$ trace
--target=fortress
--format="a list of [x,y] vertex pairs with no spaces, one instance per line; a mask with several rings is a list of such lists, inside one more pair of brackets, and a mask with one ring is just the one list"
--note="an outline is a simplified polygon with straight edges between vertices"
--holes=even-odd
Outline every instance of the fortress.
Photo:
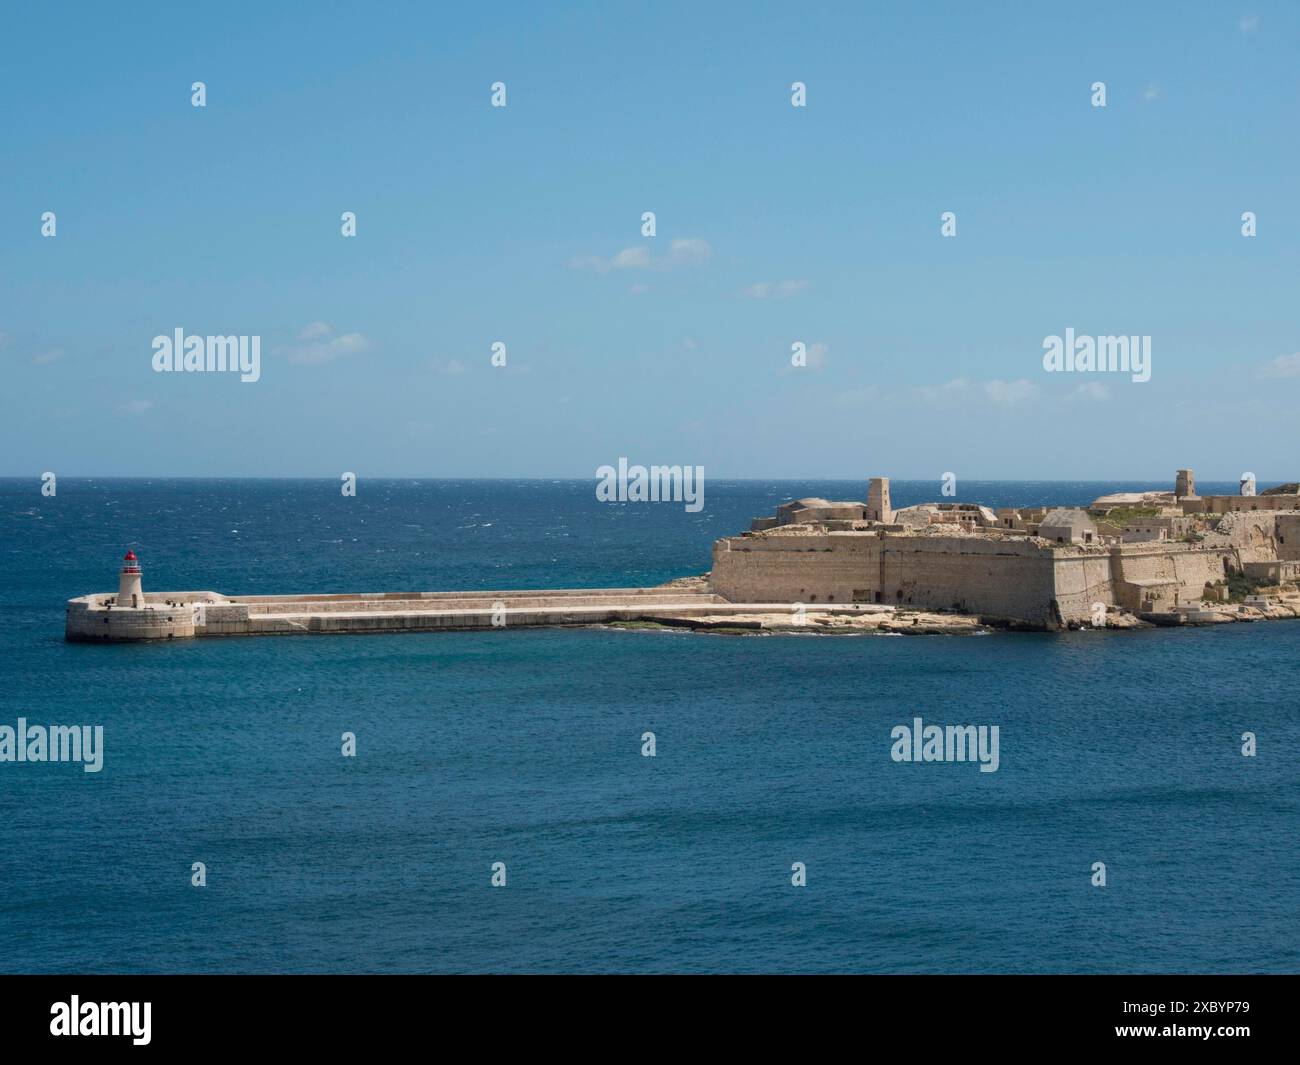
[[68,640],[121,641],[228,635],[415,631],[628,622],[710,627],[782,629],[803,624],[810,613],[819,627],[921,632],[969,630],[977,625],[1046,630],[1106,625],[1117,628],[1300,616],[1300,486],[1288,485],[1255,495],[1253,481],[1244,482],[1240,496],[1197,496],[1193,471],[1179,470],[1172,491],[1108,495],[1080,508],[991,509],[972,503],[929,503],[893,510],[887,477],[870,479],[864,503],[807,498],[780,505],[773,516],[755,518],[750,531],[715,542],[711,574],[651,588],[462,592],[411,592],[231,597],[210,591],[145,593],[135,552],[125,557],[116,594],[100,593],[69,600],[65,632]]
[[1100,609],[1166,624],[1199,619],[1207,604],[1229,603],[1235,585],[1279,586],[1300,580],[1300,494],[1266,494],[1259,496],[1196,496],[1192,471],[1179,471],[1174,492],[1103,496],[1086,508],[992,510],[968,503],[923,504],[895,511],[890,506],[888,479],[871,479],[865,503],[804,499],[779,506],[774,516],[755,519],[749,533],[719,540],[713,549],[712,590],[733,602],[873,603],[975,614],[992,622],[1049,630],[1094,623]]

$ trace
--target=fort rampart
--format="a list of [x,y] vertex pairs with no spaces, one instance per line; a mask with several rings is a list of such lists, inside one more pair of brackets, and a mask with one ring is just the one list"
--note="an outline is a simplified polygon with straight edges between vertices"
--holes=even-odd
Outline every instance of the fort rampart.
[[946,609],[1049,628],[1088,621],[1095,603],[1139,609],[1146,603],[1170,607],[1201,599],[1206,582],[1221,581],[1235,564],[1232,549],[1191,544],[1131,544],[1093,547],[1055,546],[1036,539],[1000,539],[970,536],[947,537],[865,532],[783,535],[768,533],[718,540],[713,551],[712,589],[732,601],[864,602],[932,609]]

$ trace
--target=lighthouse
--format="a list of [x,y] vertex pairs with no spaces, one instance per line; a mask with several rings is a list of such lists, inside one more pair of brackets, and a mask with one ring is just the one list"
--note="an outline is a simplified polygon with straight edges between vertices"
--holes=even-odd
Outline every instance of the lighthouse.
[[119,607],[139,607],[143,605],[142,575],[137,558],[133,550],[127,550],[120,573],[119,588],[115,605]]

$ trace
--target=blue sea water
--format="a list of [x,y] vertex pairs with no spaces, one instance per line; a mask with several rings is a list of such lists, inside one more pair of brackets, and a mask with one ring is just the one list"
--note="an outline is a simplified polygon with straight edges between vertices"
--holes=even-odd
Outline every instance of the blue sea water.
[[[709,482],[704,511],[690,515],[680,505],[598,504],[589,481],[366,481],[347,499],[335,481],[61,481],[52,499],[33,480],[0,480],[0,723],[103,724],[105,769],[92,775],[71,764],[0,764],[0,971],[13,972],[725,971],[730,972],[1295,972],[1300,966],[1300,655],[1300,621],[1130,633],[1003,634],[975,637],[732,637],[592,628],[379,636],[210,639],[155,645],[67,645],[61,636],[66,598],[111,588],[125,547],[140,553],[146,589],[246,593],[640,585],[707,570],[711,542],[790,497],[862,498],[860,482]],[[893,763],[889,730],[918,716],[929,722],[999,724],[1001,766]],[[1163,484],[965,483],[958,498],[998,505],[1085,503],[1103,492]],[[935,498],[935,483],[894,482],[896,506]],[[357,758],[339,756],[343,731],[357,734]],[[507,887],[490,887],[490,866],[506,862]],[[657,757],[640,756],[642,732],[657,734]],[[1257,733],[1258,756],[1241,756],[1242,732]],[[790,886],[794,861],[807,864],[808,887]],[[193,862],[206,863],[208,886],[190,887]],[[1108,886],[1090,886],[1095,861],[1107,863]]]

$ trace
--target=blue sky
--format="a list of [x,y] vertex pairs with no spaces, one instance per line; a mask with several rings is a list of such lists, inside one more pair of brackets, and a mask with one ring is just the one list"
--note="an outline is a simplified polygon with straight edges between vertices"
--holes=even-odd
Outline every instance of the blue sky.
[[[0,358],[9,384],[0,403],[0,474],[34,475],[586,476],[614,461],[703,465],[710,477],[765,477],[1168,478],[1182,465],[1208,480],[1256,471],[1262,484],[1300,477],[1296,411],[1300,390],[1300,8],[1293,4],[854,4],[310,5],[160,5],[155,14],[97,4],[36,5],[0,16]],[[174,331],[262,336],[262,379],[153,373],[151,339]],[[1065,332],[1152,336],[1152,379],[1043,372],[1042,339]],[[808,367],[789,365],[793,341],[814,352]],[[358,236],[340,236],[341,212],[357,212]],[[807,108],[790,106],[791,82],[807,83]],[[957,237],[940,237],[941,212],[957,213]],[[1259,236],[1241,236],[1241,212],[1257,213]],[[506,82],[508,106],[490,107],[492,82]],[[657,212],[657,236],[641,237],[641,212]],[[57,212],[57,237],[40,236],[43,211]],[[493,341],[507,343],[507,367],[489,365]],[[193,81],[206,82],[207,108],[190,106]],[[1090,106],[1092,82],[1106,82],[1107,107]]]

